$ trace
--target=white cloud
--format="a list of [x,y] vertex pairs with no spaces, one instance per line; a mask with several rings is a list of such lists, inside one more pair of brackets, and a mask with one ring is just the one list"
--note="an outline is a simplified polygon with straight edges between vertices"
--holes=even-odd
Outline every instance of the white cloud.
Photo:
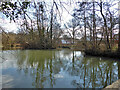
[[0,17],[0,26],[4,28],[5,30],[5,31],[9,32],[7,31],[12,32],[16,32],[17,30],[17,24],[12,21],[11,24],[9,19],[5,19]]

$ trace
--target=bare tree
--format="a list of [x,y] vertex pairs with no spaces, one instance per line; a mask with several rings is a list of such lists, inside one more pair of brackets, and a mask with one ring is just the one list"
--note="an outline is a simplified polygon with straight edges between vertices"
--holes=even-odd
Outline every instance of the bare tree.
[[77,21],[77,20],[73,18],[73,19],[68,22],[67,25],[65,25],[68,30],[67,31],[69,34],[72,40],[73,45],[74,45],[76,36],[78,32],[79,28],[79,21]]
[[119,35],[118,33],[119,37],[118,48],[119,53],[120,51],[120,2],[118,2],[118,6],[119,12],[118,11],[119,17]]

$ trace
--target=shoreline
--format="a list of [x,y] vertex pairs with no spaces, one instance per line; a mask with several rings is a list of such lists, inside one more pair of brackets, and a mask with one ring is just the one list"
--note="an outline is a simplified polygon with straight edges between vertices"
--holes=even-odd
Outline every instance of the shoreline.
[[102,51],[90,50],[86,50],[84,51],[86,55],[94,56],[101,57],[115,58],[118,59],[120,58],[120,52],[116,51],[112,52],[113,51]]
[[114,82],[110,85],[106,86],[103,90],[105,90],[109,88],[111,89],[115,88],[113,89],[120,89],[120,79],[118,79],[118,80]]
[[120,52],[116,51],[112,52],[114,51],[104,51],[90,50],[92,49],[88,50],[82,50],[76,49],[62,48],[50,48],[48,49],[1,49],[4,50],[58,50],[67,49],[75,51],[81,51],[85,53],[85,55],[92,56],[100,57],[104,57],[111,58],[120,59]]

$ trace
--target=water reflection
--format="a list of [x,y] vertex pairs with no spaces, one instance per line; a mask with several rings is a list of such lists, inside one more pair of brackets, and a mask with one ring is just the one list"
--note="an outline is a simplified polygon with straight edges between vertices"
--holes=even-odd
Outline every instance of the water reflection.
[[120,80],[120,62],[118,62],[118,77]]
[[[17,80],[16,76],[14,75],[18,75],[17,77],[21,78],[25,77],[25,81],[29,88],[30,87],[40,88],[47,87],[51,87],[51,88],[55,87],[60,88],[58,87],[80,88],[95,88],[99,87],[102,88],[110,84],[115,81],[119,78],[120,80],[120,62],[113,60],[105,58],[93,57],[89,57],[91,56],[84,57],[83,53],[79,51],[61,50],[62,51],[50,50],[24,50],[22,51],[12,51],[12,53],[14,54],[13,57],[10,53],[6,52],[3,52],[4,55],[2,56],[7,57],[8,62],[6,60],[3,64],[3,75],[8,75],[8,76],[12,75],[12,81],[14,85],[11,86],[14,87],[26,87],[23,82],[24,81],[22,80]],[[9,70],[14,72],[14,74],[8,73]],[[3,87],[7,87],[7,86],[4,81]],[[6,69],[7,64],[11,65],[9,66]],[[8,63],[9,62],[10,62],[12,63]],[[22,81],[22,84],[19,83],[21,83]]]

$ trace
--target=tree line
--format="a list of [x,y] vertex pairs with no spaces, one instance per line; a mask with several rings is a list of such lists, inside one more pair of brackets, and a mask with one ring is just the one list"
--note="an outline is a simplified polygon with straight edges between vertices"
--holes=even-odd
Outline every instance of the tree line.
[[[111,51],[114,46],[114,34],[115,30],[118,30],[119,32],[117,36],[118,42],[118,50],[120,50],[120,16],[118,12],[119,11],[118,6],[116,9],[115,6],[120,2],[112,1],[114,0],[109,0],[109,2],[105,2],[101,0],[98,2],[94,1],[90,2],[77,2],[75,3],[75,7],[72,14],[69,11],[69,9],[64,7],[64,3],[60,0],[58,2],[54,0],[52,0],[50,4],[44,1],[36,2],[12,2],[2,2],[1,6],[1,10],[6,17],[20,25],[18,35],[20,39],[21,40],[17,40],[21,43],[27,43],[27,47],[31,48],[42,49],[50,48],[54,48],[59,42],[60,37],[64,35],[65,33],[63,32],[67,31],[67,36],[70,37],[74,45],[74,40],[77,38],[82,38],[83,40],[83,44],[85,47],[85,49],[93,49],[98,50],[104,45],[106,50],[107,50]],[[65,10],[69,13],[70,13],[73,18],[67,23],[64,25],[66,29],[62,29],[61,26],[60,20],[62,17],[61,18],[60,8],[66,9]]]

